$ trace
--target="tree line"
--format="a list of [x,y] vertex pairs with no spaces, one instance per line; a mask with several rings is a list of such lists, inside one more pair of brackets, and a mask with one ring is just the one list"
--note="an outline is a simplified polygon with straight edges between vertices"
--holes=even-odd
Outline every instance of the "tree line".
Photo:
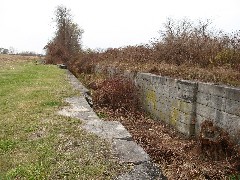
[[151,42],[150,45],[129,46],[122,48],[110,48],[102,52],[97,52],[89,50],[85,51],[82,50],[81,39],[83,31],[73,20],[70,10],[63,6],[58,6],[55,12],[56,29],[54,38],[45,46],[46,54],[46,59],[48,63],[55,64],[59,63],[72,64],[77,61],[83,61],[85,62],[93,59],[98,60],[109,59],[109,61],[115,60],[124,61],[129,60],[135,62],[147,62],[145,63],[154,62],[160,63],[162,62],[179,66],[183,64],[188,64],[205,68],[219,66],[240,70],[240,31],[233,32],[231,35],[211,28],[211,22],[209,21],[204,22],[200,21],[197,23],[193,22],[188,19],[184,19],[179,21],[168,19],[163,28],[159,33],[160,37],[155,41]]
[[42,56],[44,55],[31,51],[27,51],[17,52],[14,48],[10,47],[9,49],[7,48],[0,48],[0,54],[4,54],[15,55],[30,56]]
[[11,54],[10,50],[5,48],[0,48],[0,54]]

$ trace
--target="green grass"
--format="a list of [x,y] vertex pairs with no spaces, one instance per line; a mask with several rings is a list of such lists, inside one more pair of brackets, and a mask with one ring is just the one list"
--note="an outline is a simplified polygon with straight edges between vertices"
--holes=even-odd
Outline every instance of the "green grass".
[[63,98],[79,95],[71,87],[67,81],[64,70],[59,69],[55,66],[47,65],[36,65],[31,62],[8,61],[7,63],[1,62],[0,73],[0,179],[110,179],[121,171],[126,169],[118,164],[111,154],[108,143],[100,139],[93,135],[81,130],[81,120],[70,118],[57,115],[56,113],[64,104]]

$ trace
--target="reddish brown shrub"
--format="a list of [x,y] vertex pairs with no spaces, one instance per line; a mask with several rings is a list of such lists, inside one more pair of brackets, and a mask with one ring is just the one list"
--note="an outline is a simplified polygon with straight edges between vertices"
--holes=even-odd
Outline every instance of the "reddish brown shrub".
[[234,143],[233,142],[230,138],[227,132],[225,131],[221,128],[214,125],[212,121],[206,120],[201,125],[201,129],[199,137],[199,149],[201,154],[205,157],[209,159],[209,158],[215,160],[224,159],[224,158],[233,156],[234,154],[238,156],[239,159],[240,155],[240,153],[239,155],[237,150],[236,152],[237,147],[234,147]]
[[100,87],[93,95],[93,101],[95,106],[112,108],[110,109],[116,110],[120,109],[126,112],[134,111],[137,109],[139,100],[138,99],[137,94],[137,90],[133,83],[130,81],[124,78],[119,77],[115,77],[115,78],[108,79],[103,82],[100,86]]
[[56,26],[57,24],[55,35],[53,39],[48,42],[44,49],[46,49],[46,57],[47,63],[52,64],[63,63],[68,65],[73,63],[69,61],[73,61],[78,55],[82,50],[81,49],[81,43],[80,41],[83,31],[81,28],[79,28],[77,24],[73,22],[72,17],[70,13],[70,10],[63,6],[58,6],[55,12],[56,17],[55,18]]

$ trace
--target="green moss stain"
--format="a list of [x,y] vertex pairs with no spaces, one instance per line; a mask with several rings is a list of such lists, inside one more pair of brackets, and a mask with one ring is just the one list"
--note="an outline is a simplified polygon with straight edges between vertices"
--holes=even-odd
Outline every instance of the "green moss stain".
[[172,107],[172,109],[170,117],[170,124],[174,126],[176,126],[177,119],[179,118],[179,112],[176,108]]
[[147,104],[151,104],[153,108],[153,110],[155,110],[157,105],[157,100],[155,91],[151,90],[147,90],[146,94],[146,98]]
[[160,120],[162,120],[166,122],[167,120],[166,116],[164,112],[160,110],[159,113]]
[[178,104],[179,108],[180,109],[185,112],[191,108],[190,104],[184,101],[180,100],[178,100]]

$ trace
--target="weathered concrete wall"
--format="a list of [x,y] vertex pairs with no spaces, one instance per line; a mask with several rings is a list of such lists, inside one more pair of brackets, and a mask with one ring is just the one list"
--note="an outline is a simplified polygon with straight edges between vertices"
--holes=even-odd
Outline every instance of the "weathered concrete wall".
[[96,66],[96,72],[101,73],[106,72],[109,76],[122,75],[134,81],[136,85],[140,88],[142,104],[145,110],[151,114],[156,119],[162,120],[172,125],[180,132],[189,137],[199,134],[201,123],[206,120],[214,121],[214,124],[224,129],[240,144],[240,89],[206,83],[178,80],[168,77],[159,76],[148,73],[135,73],[125,70],[119,70],[113,67],[109,67],[105,70],[99,66]]
[[194,125],[196,113],[196,101],[197,83],[194,82],[177,80],[172,78],[166,77],[157,76],[152,74],[146,73],[138,73],[135,79],[136,83],[141,90],[141,95],[143,103],[144,109],[148,111],[155,119],[159,119],[164,121],[170,124],[175,127],[179,131],[184,134],[188,136],[194,135],[194,129],[195,125]]
[[196,127],[195,125],[196,135],[199,132],[201,123],[205,120],[210,120],[214,122],[218,126],[224,129],[232,136],[234,140],[240,144],[240,89],[230,87],[217,85],[206,83],[198,83],[198,87],[196,109]]

